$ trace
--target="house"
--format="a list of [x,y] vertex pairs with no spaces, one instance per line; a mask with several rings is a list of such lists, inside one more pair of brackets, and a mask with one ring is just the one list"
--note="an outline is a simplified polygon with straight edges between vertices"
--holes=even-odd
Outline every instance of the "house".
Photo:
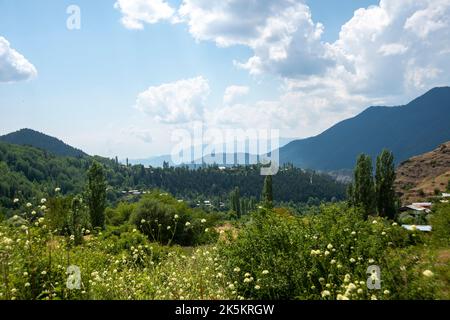
[[413,203],[412,205],[419,207],[422,207],[427,209],[431,209],[431,208],[433,204],[430,202],[421,202],[417,203]]
[[[400,208],[400,212],[410,211],[411,213],[416,214],[426,213],[430,213],[431,211],[429,208],[418,205],[418,203],[413,203],[415,204],[408,205]],[[430,207],[431,209],[431,206]]]
[[430,225],[402,225],[403,228],[407,230],[414,231],[419,230],[417,231],[427,232],[431,232],[432,230],[432,226]]
[[450,193],[442,193],[442,198],[450,198]]

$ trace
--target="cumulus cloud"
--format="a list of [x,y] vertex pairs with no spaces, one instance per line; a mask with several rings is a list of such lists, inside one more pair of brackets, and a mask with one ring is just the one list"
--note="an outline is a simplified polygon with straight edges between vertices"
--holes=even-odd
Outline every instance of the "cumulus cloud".
[[37,76],[37,71],[35,67],[21,54],[15,50],[11,48],[10,44],[5,38],[0,36],[0,82],[14,82],[32,79]]
[[397,43],[392,43],[390,44],[386,44],[382,45],[378,51],[378,53],[382,54],[383,56],[400,55],[405,53],[408,49],[407,47],[401,44]]
[[287,134],[302,137],[318,134],[337,122],[355,114],[355,106],[367,104],[370,100],[360,95],[350,95],[341,84],[333,82],[318,84],[315,88],[310,82],[304,83],[290,80],[285,83],[283,91],[279,98],[275,100],[264,100],[253,103],[236,103],[222,106],[216,110],[215,109],[205,112],[211,126],[224,127],[232,127],[266,129],[279,129]]
[[180,123],[193,121],[202,119],[203,113],[205,106],[206,100],[210,92],[209,84],[207,80],[201,76],[194,78],[181,80],[174,82],[151,87],[138,95],[136,107],[140,110],[155,118],[158,121],[164,123]]
[[332,64],[320,39],[323,31],[323,25],[312,21],[311,13],[308,6],[298,0],[269,0],[251,1],[229,0],[218,1],[202,0],[184,0],[178,11],[180,21],[186,22],[193,37],[199,41],[213,41],[220,47],[227,47],[235,45],[243,45],[251,48],[255,54],[246,61],[235,61],[235,65],[248,70],[253,74],[260,74],[264,72],[272,72],[290,76],[319,73],[324,71],[325,67]]
[[[205,108],[205,101],[198,97],[193,99],[195,107],[187,107],[173,98],[173,103],[160,103],[164,98],[141,99],[144,106],[146,100],[159,100],[151,106],[142,109],[161,110],[155,113],[164,121],[169,122],[203,117],[211,123],[226,126],[287,128],[299,137],[315,134],[337,122],[354,115],[370,105],[405,103],[433,86],[448,85],[450,81],[450,0],[382,0],[376,5],[356,10],[352,18],[342,26],[338,39],[332,43],[325,43],[320,39],[325,27],[314,21],[309,8],[300,0],[272,0],[250,1],[226,0],[221,1],[199,0],[184,0],[176,14],[178,20],[187,24],[191,35],[198,41],[213,41],[219,48],[239,45],[249,47],[253,53],[247,61],[234,61],[234,65],[247,70],[254,75],[267,73],[279,77],[284,85],[281,95],[278,100],[243,103],[237,97],[248,93],[248,89],[229,87],[224,94],[223,105],[216,108]],[[176,105],[174,111],[170,108],[158,106]],[[210,90],[208,85],[202,86],[205,92]]]
[[450,55],[448,54],[450,34],[450,0],[403,1],[387,0],[381,0],[379,5],[357,10],[352,18],[342,27],[339,38],[336,42],[330,45],[330,51],[334,55],[338,66],[330,69],[326,77],[344,80],[351,92],[360,92],[373,96],[403,96],[405,92],[410,95],[415,95],[425,88],[448,83],[450,79],[450,74],[444,71],[450,68]]
[[144,23],[153,24],[157,23],[162,20],[170,20],[176,11],[164,0],[118,0],[114,5],[116,9],[120,10],[123,16],[121,19],[121,23],[128,29],[144,29]]
[[226,88],[224,96],[223,101],[225,105],[229,105],[235,102],[237,98],[247,95],[249,92],[249,87],[247,86],[239,86],[233,85]]

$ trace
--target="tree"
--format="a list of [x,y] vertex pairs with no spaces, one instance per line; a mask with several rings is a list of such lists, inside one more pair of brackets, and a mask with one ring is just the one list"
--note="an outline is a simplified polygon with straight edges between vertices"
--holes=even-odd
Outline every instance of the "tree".
[[231,192],[230,197],[230,206],[232,211],[235,212],[238,218],[241,216],[241,212],[240,195],[240,191],[238,187],[234,187],[236,188]]
[[449,179],[447,186],[447,191],[450,192],[450,181]]
[[75,245],[81,244],[83,240],[83,228],[89,227],[88,223],[88,219],[82,204],[82,199],[76,196],[72,201],[71,205],[71,209],[68,215],[68,228],[71,236],[73,236],[73,240]]
[[375,191],[373,177],[373,172],[372,161],[369,155],[361,154],[358,158],[354,174],[353,198],[354,205],[359,206],[364,210],[366,216],[373,213],[375,210]]
[[347,188],[347,199],[348,203],[350,206],[354,206],[355,205],[354,192],[354,188],[353,183],[350,183]]
[[88,177],[87,196],[92,227],[97,228],[104,228],[105,220],[106,194],[106,185],[104,172],[103,168],[99,163],[94,161],[88,172]]
[[271,208],[273,205],[273,188],[272,177],[273,176],[269,175],[265,177],[262,195],[262,200],[265,206],[269,208]]
[[376,200],[377,208],[379,215],[383,217],[387,217],[392,219],[395,217],[396,209],[396,196],[394,184],[396,176],[394,162],[394,158],[393,153],[387,150],[383,150],[381,154],[377,157],[376,166],[375,184]]

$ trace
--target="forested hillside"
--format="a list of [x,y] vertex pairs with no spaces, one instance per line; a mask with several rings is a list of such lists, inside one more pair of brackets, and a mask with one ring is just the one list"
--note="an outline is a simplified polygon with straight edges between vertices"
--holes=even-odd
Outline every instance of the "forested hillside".
[[88,155],[80,150],[73,147],[54,137],[52,137],[37,131],[29,129],[22,129],[15,132],[0,136],[0,141],[13,144],[26,146],[30,146],[38,148],[46,151],[52,154],[61,156],[76,157],[83,157]]
[[[86,171],[94,160],[103,164],[108,184],[108,198],[110,202],[114,202],[122,196],[122,192],[136,189],[147,190],[154,188],[162,189],[188,200],[194,200],[199,197],[219,197],[221,201],[228,202],[229,194],[237,186],[240,190],[240,196],[259,199],[263,184],[264,178],[261,174],[258,166],[239,167],[222,170],[216,166],[198,168],[194,170],[184,167],[147,168],[141,165],[131,166],[120,165],[117,161],[99,157],[61,157],[42,150],[27,146],[19,146],[0,142],[0,207],[9,208],[13,206],[12,199],[19,197],[38,199],[43,193],[51,194],[56,187],[60,187],[64,194],[75,194],[83,192],[86,181]],[[285,166],[274,179],[274,197],[276,201],[292,202],[305,202],[311,199],[331,201],[343,199],[345,195],[345,186],[327,175]]]

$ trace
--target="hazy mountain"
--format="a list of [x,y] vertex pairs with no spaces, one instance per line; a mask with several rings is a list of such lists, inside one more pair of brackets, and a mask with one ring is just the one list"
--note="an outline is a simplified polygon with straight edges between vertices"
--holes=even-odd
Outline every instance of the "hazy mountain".
[[411,157],[434,149],[440,144],[450,140],[450,87],[435,88],[404,106],[392,107],[371,107],[355,117],[339,123],[317,136],[306,139],[294,141],[279,150],[281,163],[290,162],[297,166],[314,169],[329,170],[348,169],[354,167],[356,157],[361,153],[365,153],[375,158],[384,147],[394,152],[397,164]]
[[[235,154],[229,154],[217,153],[214,158],[210,155],[204,155],[203,161],[207,164],[212,164],[215,162],[221,166],[231,166],[235,163],[228,163],[225,165],[223,160],[225,156],[227,160],[228,159],[233,159],[237,156],[237,163],[244,165],[245,164],[254,164],[258,163],[257,156],[255,155],[240,152]],[[143,159],[133,159],[129,160],[129,164],[141,164],[145,166],[162,167],[164,162],[168,162],[171,167],[175,165],[172,161],[172,155],[162,155]],[[279,145],[281,147],[285,146],[290,142],[296,139],[293,138],[280,138]],[[196,158],[195,163],[200,166],[202,162],[202,158]],[[184,150],[184,152],[189,152],[189,150]],[[203,147],[206,148],[206,145]]]
[[36,131],[29,129],[21,129],[21,130],[1,136],[0,135],[0,140],[7,143],[26,146],[30,146],[46,151],[55,155],[61,156],[74,157],[83,157],[88,155],[82,151],[71,146],[58,139]]

